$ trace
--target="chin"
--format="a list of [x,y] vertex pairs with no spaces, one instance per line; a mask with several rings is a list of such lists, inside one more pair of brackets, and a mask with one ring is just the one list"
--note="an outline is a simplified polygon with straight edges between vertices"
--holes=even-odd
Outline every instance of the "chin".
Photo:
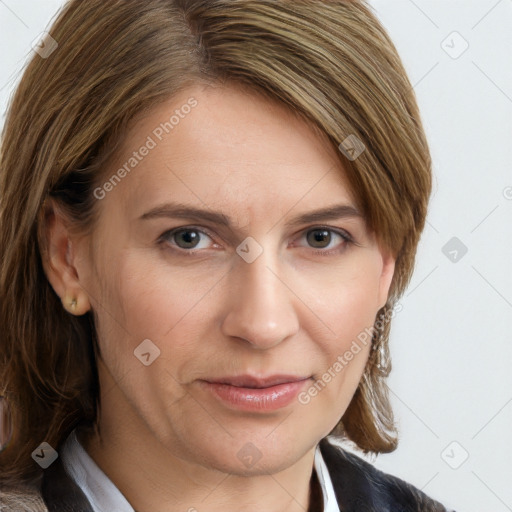
[[225,473],[241,476],[252,476],[272,474],[285,470],[296,462],[318,443],[316,437],[309,440],[303,435],[291,435],[288,429],[283,429],[281,433],[271,432],[268,428],[254,429],[249,429],[236,433],[231,430],[215,437],[204,435],[198,431],[194,439],[182,440],[180,444],[188,452],[181,457],[195,462],[209,469],[213,468]]

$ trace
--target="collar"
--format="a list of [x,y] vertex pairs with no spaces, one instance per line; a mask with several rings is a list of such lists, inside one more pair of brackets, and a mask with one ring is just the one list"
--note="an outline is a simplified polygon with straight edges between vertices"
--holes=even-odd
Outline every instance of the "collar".
[[[74,489],[74,493],[69,497],[82,504],[82,508],[68,509],[78,512],[134,512],[133,508],[113,483],[88,454],[78,439],[75,428],[66,440],[61,451],[62,464],[54,463],[55,470],[59,470],[59,474],[54,476],[66,477],[62,473],[62,469],[70,476],[75,485],[62,486],[53,486],[60,489],[65,487],[69,490]],[[315,450],[314,465],[322,491],[324,504],[323,512],[340,512],[331,478],[325,462],[319,444]],[[59,508],[59,512],[65,509]],[[53,512],[50,508],[48,512]]]

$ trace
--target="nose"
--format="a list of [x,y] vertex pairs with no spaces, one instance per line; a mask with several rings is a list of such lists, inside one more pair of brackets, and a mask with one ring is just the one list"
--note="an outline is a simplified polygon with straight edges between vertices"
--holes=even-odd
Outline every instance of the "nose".
[[237,262],[232,269],[229,278],[229,296],[228,311],[222,322],[222,331],[224,335],[243,339],[256,349],[270,349],[299,331],[299,322],[293,306],[293,300],[295,296],[289,286],[277,270],[279,266],[268,251],[264,251],[253,263],[248,263],[241,258]]

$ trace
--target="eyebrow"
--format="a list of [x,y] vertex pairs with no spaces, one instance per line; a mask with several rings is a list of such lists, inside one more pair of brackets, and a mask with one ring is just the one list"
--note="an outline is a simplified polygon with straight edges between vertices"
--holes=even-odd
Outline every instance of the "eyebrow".
[[[145,213],[140,218],[140,220],[148,220],[158,218],[172,218],[193,219],[201,221],[206,221],[226,227],[231,228],[233,224],[231,219],[222,212],[199,208],[179,203],[166,203],[156,207]],[[364,218],[360,211],[352,205],[344,204],[338,204],[304,213],[285,223],[285,227],[292,227],[304,224],[346,218]]]

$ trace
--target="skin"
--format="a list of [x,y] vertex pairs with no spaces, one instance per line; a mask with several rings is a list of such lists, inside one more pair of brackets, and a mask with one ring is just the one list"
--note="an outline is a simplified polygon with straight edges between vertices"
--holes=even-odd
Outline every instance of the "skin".
[[[358,208],[335,150],[315,131],[286,108],[233,86],[194,86],[134,120],[122,148],[109,167],[108,178],[144,143],[153,130],[193,97],[198,103],[100,203],[100,222],[89,236],[74,236],[56,207],[48,223],[49,252],[44,264],[50,283],[62,299],[77,297],[76,315],[93,310],[103,359],[98,361],[102,405],[99,417],[101,437],[81,438],[86,450],[138,512],[181,511],[194,507],[200,511],[307,511],[315,448],[340,420],[358,385],[370,350],[369,343],[306,405],[296,400],[275,412],[242,412],[228,407],[199,385],[199,379],[246,374],[260,375],[288,374],[309,376],[305,390],[325,373],[364,329],[373,325],[378,310],[385,304],[394,269],[394,258],[378,245],[362,216],[349,216],[286,227],[286,223],[305,213],[340,203]],[[204,220],[163,217],[141,220],[141,215],[170,200],[223,213],[232,219],[231,228]],[[147,338],[160,350],[160,356],[146,367],[133,352]],[[250,264],[235,250],[250,235],[264,251]],[[183,226],[203,230],[206,234],[192,230],[198,241],[163,233]],[[261,458],[249,468],[237,454],[244,447]],[[331,231],[315,242],[314,236],[328,227]],[[347,242],[335,230],[350,234],[354,242]]]

